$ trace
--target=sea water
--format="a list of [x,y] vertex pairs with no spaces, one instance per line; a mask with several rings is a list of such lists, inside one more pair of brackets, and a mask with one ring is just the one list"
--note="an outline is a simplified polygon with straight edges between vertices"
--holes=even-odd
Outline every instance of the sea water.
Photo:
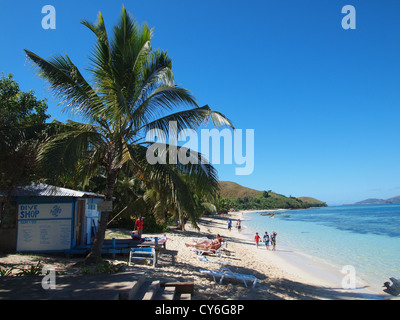
[[363,280],[373,288],[381,290],[382,284],[391,277],[400,278],[400,205],[369,205],[359,206],[354,205],[350,206],[337,206],[299,210],[277,211],[273,217],[260,215],[260,211],[246,214],[244,224],[245,232],[249,234],[257,232],[262,237],[266,231],[270,236],[273,231],[277,232],[277,253],[279,254],[279,246],[315,257],[339,269],[345,266],[353,266],[358,278]]

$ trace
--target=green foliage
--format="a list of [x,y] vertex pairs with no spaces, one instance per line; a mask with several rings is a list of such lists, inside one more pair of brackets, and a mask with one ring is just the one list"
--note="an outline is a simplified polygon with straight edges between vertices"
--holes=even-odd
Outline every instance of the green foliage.
[[9,268],[1,268],[0,266],[0,277],[4,277],[12,275],[12,271],[15,269],[13,267]]
[[29,183],[34,180],[42,178],[41,171],[38,167],[36,159],[42,142],[52,131],[48,128],[45,122],[50,116],[46,114],[47,105],[45,100],[38,100],[34,95],[33,91],[25,92],[21,92],[18,84],[10,73],[8,76],[1,75],[0,80],[0,190],[6,193],[6,199],[3,206],[0,206],[0,227],[3,227],[8,218],[6,214],[10,214],[9,205],[12,190],[16,185]]
[[220,189],[220,196],[218,200],[218,212],[226,212],[231,209],[242,210],[256,210],[279,209],[279,208],[286,209],[299,209],[313,207],[326,206],[326,203],[310,197],[301,197],[297,198],[291,196],[287,197],[276,193],[271,190],[260,191],[244,187],[236,183],[228,181],[219,181]]
[[47,108],[46,100],[38,100],[35,96],[33,91],[25,92],[21,92],[18,83],[13,78],[12,73],[5,76],[2,74],[0,78],[0,128],[18,128],[43,124],[51,115],[46,114]]
[[17,272],[17,276],[37,276],[42,274],[42,271],[43,267],[40,260],[39,260],[37,264],[35,265],[30,266],[29,268],[23,268],[18,270],[20,270],[18,274]]
[[302,209],[309,208],[313,206],[326,206],[326,204],[322,202],[318,203],[304,202],[300,199],[293,197],[287,197],[283,195],[278,194],[271,191],[264,191],[254,197],[250,197],[246,196],[234,198],[221,198],[219,202],[225,203],[229,203],[230,208],[233,208],[237,210],[256,210],[279,209]]
[[224,197],[219,197],[218,200],[218,211],[221,212],[228,212],[230,209],[235,207],[236,205],[235,200],[230,198]]
[[154,216],[149,215],[144,218],[144,231],[142,232],[149,233],[159,233],[168,231],[168,227],[167,224],[157,222]]

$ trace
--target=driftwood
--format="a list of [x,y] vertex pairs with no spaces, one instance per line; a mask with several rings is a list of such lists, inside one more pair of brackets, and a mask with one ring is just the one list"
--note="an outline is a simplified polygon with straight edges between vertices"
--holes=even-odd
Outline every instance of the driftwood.
[[392,278],[389,279],[391,280],[393,284],[391,285],[390,286],[390,282],[386,282],[382,285],[387,288],[383,290],[385,292],[390,294],[394,296],[398,296],[400,293],[400,280],[396,279],[392,277]]

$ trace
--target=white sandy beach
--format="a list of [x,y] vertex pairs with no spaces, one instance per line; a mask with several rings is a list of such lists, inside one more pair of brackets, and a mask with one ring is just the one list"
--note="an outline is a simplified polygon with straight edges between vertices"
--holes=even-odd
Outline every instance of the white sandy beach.
[[[214,236],[218,234],[228,240],[228,249],[235,253],[234,259],[228,258],[224,259],[232,264],[228,266],[233,271],[246,274],[252,274],[259,278],[262,282],[254,289],[241,290],[245,287],[240,284],[235,284],[235,288],[237,297],[230,297],[229,285],[225,287],[221,285],[215,286],[220,291],[225,291],[225,298],[252,299],[383,299],[390,298],[379,292],[370,290],[362,284],[358,284],[357,288],[353,290],[344,290],[341,286],[342,275],[339,270],[335,270],[324,264],[298,252],[279,247],[279,240],[276,251],[268,251],[263,244],[257,248],[251,236],[246,236],[244,230],[240,233],[234,228],[228,232],[226,221],[228,217],[217,217],[203,218],[200,227],[200,234]],[[178,249],[187,260],[194,260],[194,255],[187,247]],[[244,219],[242,223],[245,227],[245,216],[241,212],[229,213],[229,218],[235,220],[239,218]],[[219,266],[198,261],[198,266],[202,268],[210,267],[217,270]],[[173,242],[180,241],[173,236],[167,246],[171,248]],[[201,283],[205,281],[198,279]]]
[[[357,288],[352,290],[344,290],[341,286],[342,275],[339,270],[332,269],[328,266],[302,254],[279,247],[279,241],[276,251],[267,251],[264,245],[260,245],[257,249],[252,238],[234,228],[229,232],[227,228],[227,221],[228,217],[234,220],[246,218],[242,212],[230,213],[224,217],[218,216],[204,217],[199,224],[200,232],[187,225],[185,233],[178,231],[168,233],[167,250],[161,254],[160,264],[156,269],[146,268],[149,276],[158,277],[173,281],[195,281],[195,294],[192,299],[259,299],[263,300],[274,299],[296,300],[301,299],[345,299],[390,299],[391,297],[382,292],[371,290],[363,284],[358,284]],[[184,245],[191,242],[191,237],[203,237],[214,238],[219,233],[228,243],[227,249],[234,253],[231,257],[222,258],[208,257],[211,259],[225,261],[230,264],[225,266],[235,272],[253,275],[260,279],[260,283],[254,288],[246,288],[241,282],[226,281],[220,285],[215,283],[211,277],[200,274],[199,269],[219,270],[220,264],[200,261],[192,250]]]
[[[343,290],[340,285],[343,275],[311,258],[296,252],[280,247],[278,240],[276,252],[267,251],[263,244],[257,249],[252,239],[234,228],[230,231],[227,230],[227,218],[236,219],[245,217],[242,212],[229,213],[224,217],[214,215],[202,218],[199,224],[200,232],[187,225],[185,232],[173,230],[167,234],[167,242],[166,249],[161,251],[156,269],[149,265],[137,264],[127,268],[131,270],[144,271],[149,278],[169,282],[182,281],[195,283],[195,292],[191,299],[201,300],[205,299],[222,300],[230,299],[239,300],[249,299],[254,300],[297,300],[330,299],[334,300],[363,299],[391,299],[392,297],[382,292],[373,292],[368,287],[360,286],[353,290]],[[209,259],[228,261],[226,266],[234,272],[255,275],[260,281],[255,288],[245,287],[243,283],[228,280],[220,284],[215,284],[212,277],[201,274],[199,269],[206,269],[219,270],[220,264],[200,261],[194,251],[184,245],[192,242],[192,237],[203,237],[214,238],[219,233],[228,243],[227,249],[234,253],[230,257],[222,258],[209,256]],[[5,265],[14,263],[35,263],[39,258],[34,256],[18,255],[0,256],[0,264]],[[57,257],[57,259],[41,258],[44,263],[68,268],[74,272],[73,265],[77,262],[77,258],[69,259]],[[127,256],[117,256],[117,260],[127,263]]]

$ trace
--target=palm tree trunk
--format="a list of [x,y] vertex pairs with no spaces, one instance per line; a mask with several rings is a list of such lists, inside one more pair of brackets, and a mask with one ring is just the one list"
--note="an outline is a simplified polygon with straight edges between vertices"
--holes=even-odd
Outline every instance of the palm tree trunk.
[[[99,224],[98,229],[91,251],[86,258],[85,261],[87,264],[94,263],[101,257],[103,244],[105,238],[105,234],[107,226],[111,212],[101,212]],[[118,169],[113,169],[108,172],[107,176],[105,194],[105,201],[112,201],[115,186],[120,170]]]

